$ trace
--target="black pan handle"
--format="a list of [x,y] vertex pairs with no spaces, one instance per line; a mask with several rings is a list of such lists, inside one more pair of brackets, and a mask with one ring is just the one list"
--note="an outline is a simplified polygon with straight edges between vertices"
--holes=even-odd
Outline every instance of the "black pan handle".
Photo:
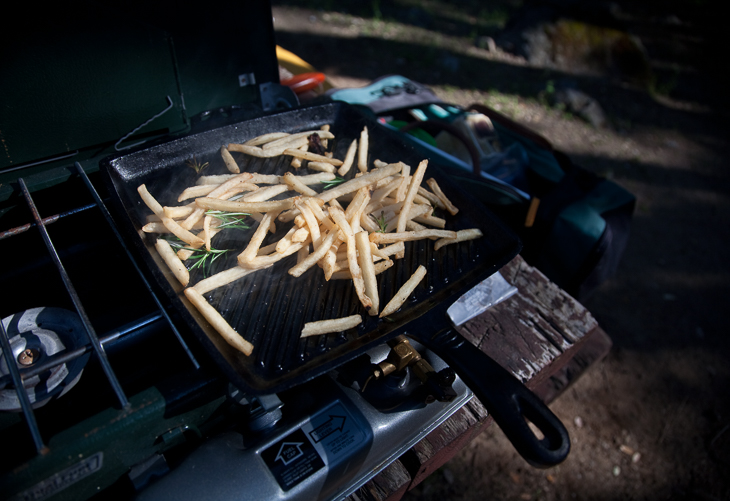
[[[564,425],[542,401],[511,374],[454,330],[449,328],[430,336],[419,335],[418,339],[450,365],[485,406],[518,452],[532,466],[545,468],[560,464],[567,456],[570,449],[570,438]],[[545,437],[539,439],[528,425],[526,419],[533,423]]]

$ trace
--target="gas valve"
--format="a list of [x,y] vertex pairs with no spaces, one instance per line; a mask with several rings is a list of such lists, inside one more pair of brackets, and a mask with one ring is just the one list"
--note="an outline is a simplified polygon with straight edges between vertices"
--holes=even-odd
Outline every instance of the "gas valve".
[[372,373],[365,383],[362,389],[363,393],[371,380],[380,380],[391,374],[398,373],[408,369],[419,379],[423,386],[424,402],[429,403],[435,400],[446,402],[454,399],[456,395],[452,385],[455,380],[455,373],[449,367],[438,372],[422,357],[405,336],[401,335],[388,342],[391,349],[386,359],[371,367]]

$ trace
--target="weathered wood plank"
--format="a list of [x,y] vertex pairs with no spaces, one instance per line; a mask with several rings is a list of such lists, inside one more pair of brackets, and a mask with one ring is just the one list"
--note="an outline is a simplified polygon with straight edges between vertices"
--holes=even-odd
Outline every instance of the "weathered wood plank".
[[399,501],[411,485],[411,477],[409,473],[400,461],[395,461],[369,482],[360,488],[354,493],[345,499],[349,501]]
[[[604,356],[610,348],[610,341],[590,313],[579,303],[546,278],[542,273],[527,264],[518,256],[499,271],[508,282],[518,287],[519,293],[463,325],[458,330],[467,339],[508,370],[546,401],[554,399],[589,366]],[[473,398],[468,404],[401,457],[400,461],[412,479],[408,487],[412,488],[448,461],[493,421],[479,399]],[[392,494],[383,491],[381,499],[398,500]]]

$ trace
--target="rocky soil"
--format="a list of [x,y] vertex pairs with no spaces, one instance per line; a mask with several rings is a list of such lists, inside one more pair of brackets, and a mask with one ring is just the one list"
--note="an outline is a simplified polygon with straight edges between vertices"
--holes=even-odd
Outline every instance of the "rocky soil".
[[[638,197],[629,244],[618,274],[583,301],[615,343],[612,352],[564,393],[551,407],[568,427],[574,444],[566,462],[550,470],[534,470],[518,457],[496,426],[490,428],[454,459],[407,495],[407,499],[510,499],[531,500],[584,499],[730,499],[730,338],[725,324],[730,296],[730,182],[726,86],[716,34],[721,32],[709,2],[639,3],[595,3],[603,11],[577,12],[575,2],[553,2],[561,14],[623,30],[640,40],[653,74],[651,82],[631,81],[610,66],[579,70],[506,52],[498,43],[508,18],[518,13],[520,2],[468,2],[450,7],[444,2],[394,2],[387,7],[377,2],[319,2],[329,9],[314,9],[305,2],[274,1],[276,41],[326,73],[335,86],[361,86],[381,75],[397,73],[431,86],[443,100],[458,104],[484,103],[543,134],[575,162],[617,182]],[[594,127],[575,110],[555,104],[555,92],[562,84],[578,89],[597,101],[607,118],[604,127]]]

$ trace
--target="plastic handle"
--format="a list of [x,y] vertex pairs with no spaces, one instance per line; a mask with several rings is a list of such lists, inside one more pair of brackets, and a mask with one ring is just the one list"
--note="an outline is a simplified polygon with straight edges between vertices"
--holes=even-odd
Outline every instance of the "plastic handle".
[[[517,451],[528,463],[535,467],[546,468],[559,464],[566,458],[570,450],[570,438],[564,425],[542,401],[511,374],[488,356],[452,329],[447,329],[430,337],[423,336],[422,342],[435,352],[450,365],[472,390],[498,424]],[[544,438],[538,438],[529,426],[526,420],[531,422],[543,433]]]

